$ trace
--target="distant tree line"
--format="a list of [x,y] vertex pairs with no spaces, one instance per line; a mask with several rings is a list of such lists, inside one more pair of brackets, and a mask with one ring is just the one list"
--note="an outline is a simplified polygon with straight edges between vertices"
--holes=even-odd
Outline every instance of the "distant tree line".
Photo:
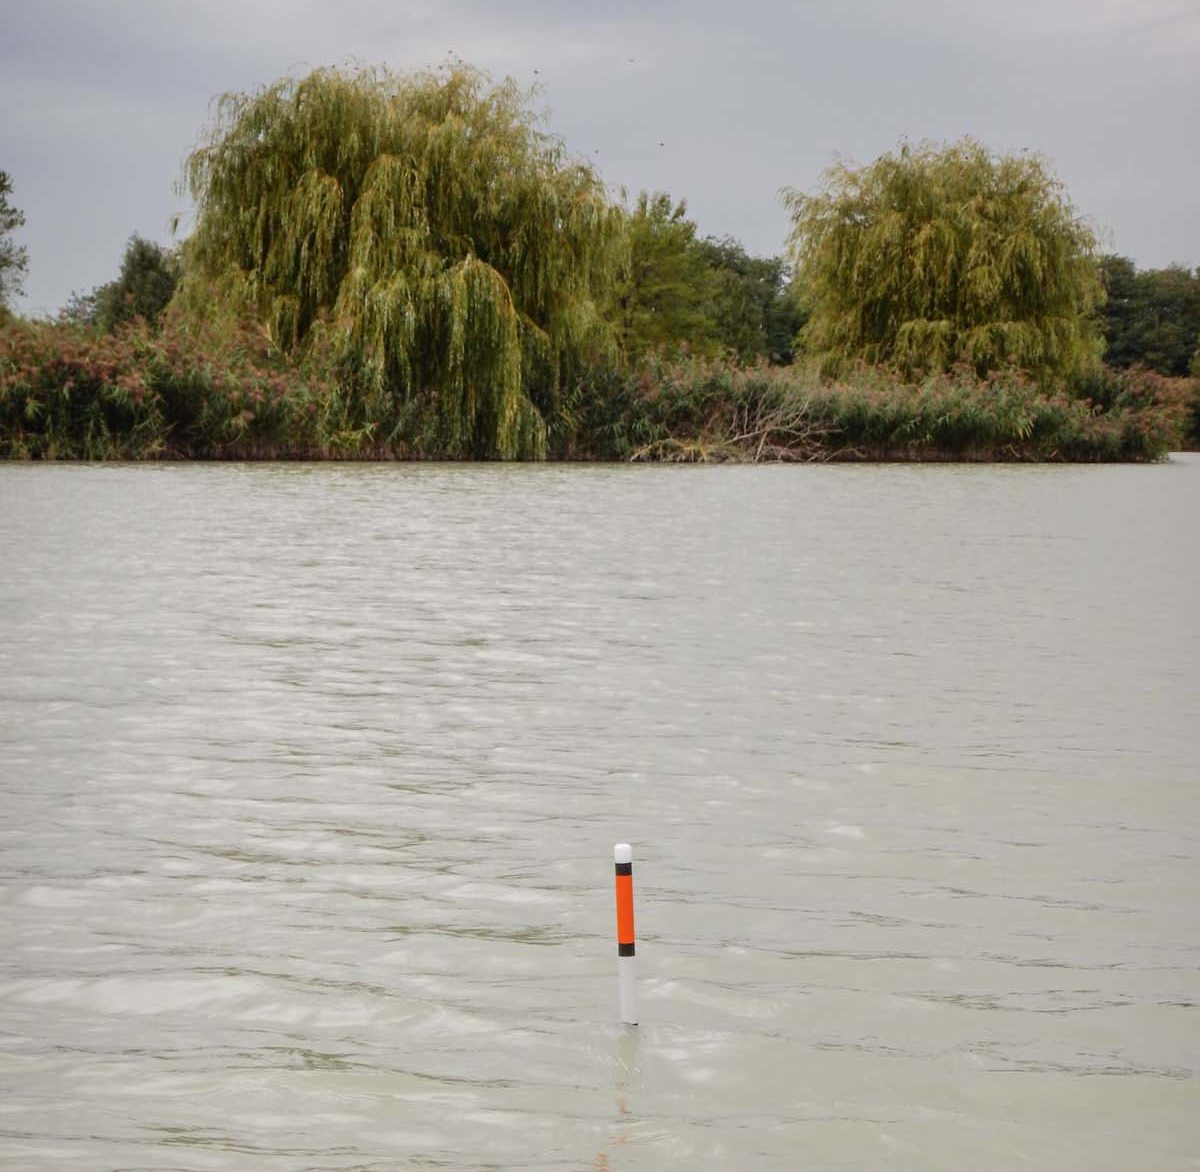
[[1138,270],[1129,258],[1107,254],[1100,263],[1107,296],[1100,313],[1106,345],[1103,361],[1116,368],[1142,366],[1168,376],[1200,375],[1200,267],[1193,272],[1182,266],[1174,265],[1164,269]]
[[[815,192],[785,191],[793,227],[783,256],[753,257],[734,239],[701,237],[684,201],[660,191],[613,199],[592,167],[543,130],[517,85],[459,65],[427,73],[324,69],[220,100],[208,137],[186,163],[197,228],[177,249],[132,236],[114,280],[70,302],[56,325],[10,324],[0,335],[0,451],[8,454],[387,455],[453,458],[805,458],[946,455],[977,458],[1152,458],[1177,443],[1197,394],[1181,377],[1196,369],[1200,276],[1179,268],[1139,273],[1128,259],[1101,255],[1098,241],[1042,158],[998,155],[970,138],[948,145],[906,143],[864,167],[831,167]],[[23,217],[8,204],[9,178],[0,172],[0,306],[16,288],[27,259],[7,238]]]
[[[641,195],[631,220],[632,256],[617,293],[623,343],[632,354],[683,345],[706,358],[732,352],[743,362],[765,360],[772,365],[790,365],[805,313],[784,257],[754,257],[732,238],[697,238],[695,224],[673,218],[686,215],[686,204],[676,204],[668,216],[661,210],[670,197]],[[1107,365],[1120,370],[1140,366],[1169,377],[1200,375],[1200,267],[1194,273],[1180,265],[1140,271],[1129,258],[1108,254],[1099,261],[1105,297],[1097,312]],[[125,249],[117,278],[89,293],[71,298],[63,317],[110,331],[139,317],[155,324],[172,299],[181,272],[180,252],[134,234]]]

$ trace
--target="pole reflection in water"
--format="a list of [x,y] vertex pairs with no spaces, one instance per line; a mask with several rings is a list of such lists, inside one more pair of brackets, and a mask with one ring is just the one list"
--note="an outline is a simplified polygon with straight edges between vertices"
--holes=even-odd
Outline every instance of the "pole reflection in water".
[[615,1065],[617,1073],[614,1084],[616,1111],[613,1137],[597,1154],[593,1163],[596,1169],[608,1172],[611,1168],[610,1154],[629,1143],[629,1124],[633,1118],[629,1103],[631,1086],[637,1075],[636,1065],[640,1035],[638,1030],[630,1026],[622,1026],[615,1033]]

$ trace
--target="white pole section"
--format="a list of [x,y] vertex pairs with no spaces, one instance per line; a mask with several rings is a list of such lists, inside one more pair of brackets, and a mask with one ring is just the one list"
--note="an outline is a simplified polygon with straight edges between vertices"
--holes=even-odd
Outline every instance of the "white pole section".
[[632,851],[630,844],[615,844],[614,849],[618,959],[618,999],[620,1022],[636,1026],[638,1021],[636,1001],[634,912],[633,905]]

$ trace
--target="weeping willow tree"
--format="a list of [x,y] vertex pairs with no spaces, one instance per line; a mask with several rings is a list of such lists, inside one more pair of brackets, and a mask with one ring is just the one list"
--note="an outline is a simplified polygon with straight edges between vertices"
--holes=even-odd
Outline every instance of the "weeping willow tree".
[[222,96],[208,140],[186,162],[186,178],[197,208],[197,226],[187,245],[184,302],[218,294],[253,307],[282,351],[300,355],[321,347],[346,374],[342,393],[353,398],[357,421],[383,441],[404,441],[424,453],[461,458],[531,458],[545,454],[549,430],[564,423],[564,394],[578,369],[613,343],[598,304],[606,296],[621,244],[621,218],[592,169],[569,158],[560,142],[542,131],[525,95],[511,80],[496,85],[482,72],[460,67],[404,76],[380,70],[318,70],[299,80],[287,78],[251,95]]
[[982,375],[990,370],[1015,367],[1044,380],[1077,374],[1095,363],[1103,346],[1094,312],[1102,300],[1097,240],[1066,199],[1062,186],[1035,155],[997,156],[971,139],[946,147],[906,145],[860,170],[838,165],[825,173],[823,191],[809,195],[788,188],[783,199],[794,221],[788,244],[810,315],[800,341],[831,373],[848,360],[889,365],[910,374],[966,363]]

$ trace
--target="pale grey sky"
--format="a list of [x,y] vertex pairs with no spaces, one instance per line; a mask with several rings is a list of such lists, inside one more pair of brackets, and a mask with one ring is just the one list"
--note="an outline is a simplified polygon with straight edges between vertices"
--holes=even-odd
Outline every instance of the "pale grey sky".
[[761,0],[602,2],[403,0],[0,0],[0,167],[12,176],[30,263],[22,309],[42,314],[115,275],[126,240],[134,231],[166,243],[172,215],[188,208],[175,189],[183,158],[209,121],[211,99],[225,90],[246,91],[322,64],[383,64],[398,70],[435,67],[452,54],[495,75],[541,86],[548,129],[596,165],[612,188],[663,190],[686,200],[702,235],[734,235],[754,254],[780,253],[788,227],[777,193],[784,185],[812,190],[835,157],[865,164],[906,138],[947,141],[971,134],[1001,152],[1029,149],[1043,153],[1107,246],[1147,267],[1200,263],[1200,0]]

